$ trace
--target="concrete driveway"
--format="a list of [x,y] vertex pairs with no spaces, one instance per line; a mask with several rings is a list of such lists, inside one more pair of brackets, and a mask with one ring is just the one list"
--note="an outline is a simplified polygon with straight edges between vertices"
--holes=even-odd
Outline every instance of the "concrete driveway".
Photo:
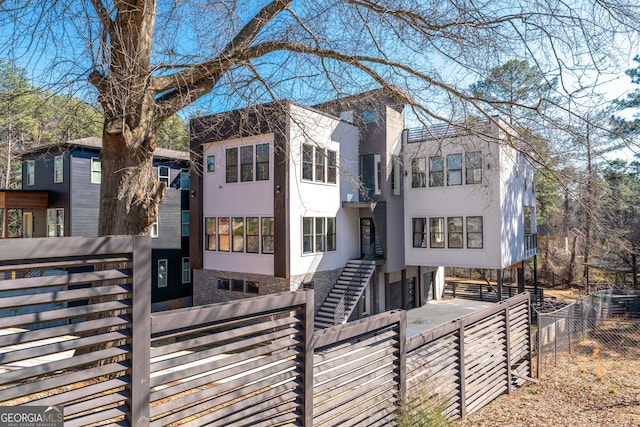
[[422,307],[411,309],[407,311],[407,337],[416,335],[423,331],[430,329],[438,325],[443,324],[494,305],[494,303],[455,298],[451,299],[435,301],[430,301]]

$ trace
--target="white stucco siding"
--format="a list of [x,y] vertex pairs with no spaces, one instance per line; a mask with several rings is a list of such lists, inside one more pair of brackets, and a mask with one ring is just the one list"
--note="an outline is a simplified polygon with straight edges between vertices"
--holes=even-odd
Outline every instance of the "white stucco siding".
[[[273,134],[267,134],[249,138],[233,139],[203,145],[203,218],[198,219],[202,221],[207,217],[274,217],[273,198],[273,172],[274,166],[273,145]],[[256,181],[254,168],[254,181],[226,183],[226,149],[261,144],[269,143],[269,179],[264,181]],[[272,254],[260,254],[203,250],[203,265],[205,269],[272,275],[274,271]],[[207,172],[207,156],[215,156],[215,172]]]
[[[344,267],[348,259],[358,256],[358,223],[356,210],[342,209],[342,200],[357,200],[358,132],[356,127],[333,117],[295,105],[291,105],[289,186],[290,190],[290,275],[297,275]],[[335,151],[337,154],[338,171],[336,184],[302,179],[302,144],[312,145],[314,149]],[[304,254],[302,249],[303,217],[336,218],[336,250]]]
[[511,147],[504,145],[500,149],[501,165],[500,177],[501,183],[501,197],[500,201],[502,217],[502,224],[501,237],[503,244],[502,266],[506,267],[521,261],[524,257],[524,186],[526,174],[522,160],[522,154]]

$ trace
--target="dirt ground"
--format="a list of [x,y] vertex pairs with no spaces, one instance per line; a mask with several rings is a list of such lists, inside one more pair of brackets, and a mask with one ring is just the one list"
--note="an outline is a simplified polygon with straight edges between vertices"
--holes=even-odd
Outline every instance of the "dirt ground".
[[640,360],[636,357],[628,357],[622,358],[615,355],[604,355],[597,352],[576,356],[560,362],[555,367],[551,366],[546,367],[538,383],[531,383],[514,391],[509,395],[504,395],[483,408],[469,415],[465,420],[457,421],[452,425],[460,427],[483,426],[489,427],[500,426],[640,426]]

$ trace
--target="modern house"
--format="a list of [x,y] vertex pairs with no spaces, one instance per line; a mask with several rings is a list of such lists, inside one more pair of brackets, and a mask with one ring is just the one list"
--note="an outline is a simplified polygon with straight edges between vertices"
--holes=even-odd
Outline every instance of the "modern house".
[[[91,137],[31,149],[22,153],[22,190],[0,190],[0,207],[3,211],[3,238],[14,237],[39,237],[96,236],[98,231],[100,185],[109,185],[102,182],[99,153],[101,148],[101,138]],[[189,253],[189,153],[159,148],[154,152],[154,168],[158,179],[167,184],[165,198],[160,205],[158,219],[152,228],[152,301],[158,308],[166,308],[191,305],[192,285]],[[20,224],[12,229],[18,231],[16,236],[9,236],[9,222],[12,217]]]
[[[497,133],[483,143],[482,155],[497,155],[496,162],[485,157],[474,181],[454,189],[454,164],[441,172],[451,174],[450,185],[413,188],[413,165],[441,154],[442,138],[417,140],[414,133],[404,130],[404,105],[379,90],[311,107],[282,101],[191,120],[191,150],[194,164],[201,165],[191,179],[191,259],[194,270],[194,305],[249,297],[253,295],[308,288],[315,289],[316,323],[321,327],[388,310],[416,308],[443,295],[444,266],[464,265],[481,268],[505,268],[525,259],[523,224],[527,203],[522,198],[522,180],[512,181],[522,166],[519,158],[498,140],[506,135]],[[428,238],[427,223],[432,219],[444,228],[430,247],[413,247],[413,223]],[[462,154],[461,139],[448,141],[452,154]],[[464,198],[468,193],[480,200],[474,210]],[[467,235],[470,240],[459,249],[454,238]],[[449,238],[451,243],[441,250],[434,242]],[[426,182],[430,169],[424,167],[422,179]],[[531,223],[535,224],[535,211],[530,209]],[[454,226],[460,226],[461,236],[454,234]],[[492,192],[479,193],[478,189],[492,188]],[[503,197],[500,192],[508,188],[511,193]],[[452,222],[449,229],[444,227],[445,219]],[[494,238],[495,232],[504,228],[504,233]],[[437,202],[441,208],[430,209]],[[431,169],[437,175],[435,162]],[[495,216],[506,221],[493,221]]]

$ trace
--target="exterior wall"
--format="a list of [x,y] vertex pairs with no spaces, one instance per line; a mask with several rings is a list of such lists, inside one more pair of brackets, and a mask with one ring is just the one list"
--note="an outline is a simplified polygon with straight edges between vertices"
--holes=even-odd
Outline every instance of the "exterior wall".
[[[359,228],[357,217],[347,209],[342,209],[342,200],[347,200],[350,194],[357,194],[353,176],[357,176],[358,133],[356,127],[332,117],[302,107],[291,105],[289,186],[290,192],[290,273],[292,277],[325,270],[342,269],[349,259],[359,257],[358,238]],[[302,180],[302,147],[304,143],[336,151],[339,155],[340,170],[336,184],[321,183]],[[302,217],[336,217],[336,250],[309,254],[302,254]]]
[[[202,218],[192,218],[192,221],[203,221],[207,217],[274,217],[274,192],[273,188],[274,160],[274,142],[273,133],[252,137],[233,139],[203,145],[203,214]],[[263,143],[269,143],[270,166],[269,171],[270,177],[268,181],[261,181],[226,183],[225,164],[225,157],[226,149]],[[203,257],[203,269],[208,270],[220,270],[263,275],[274,275],[274,254],[264,254],[240,253],[204,250]],[[216,167],[215,172],[206,172],[206,160],[209,155],[214,155],[216,160]]]
[[71,153],[70,181],[71,227],[71,235],[76,236],[97,236],[100,198],[100,184],[91,183],[91,158],[99,158],[99,151],[83,151],[77,150]]
[[[436,266],[471,266],[483,268],[499,268],[506,267],[502,258],[501,226],[500,202],[501,198],[500,180],[503,175],[498,173],[501,160],[498,145],[491,140],[483,140],[478,137],[460,136],[460,137],[409,143],[405,146],[404,163],[408,173],[404,178],[405,210],[404,233],[406,244],[405,258],[408,265]],[[465,218],[469,216],[483,216],[483,249],[466,249],[466,224],[463,225],[463,238],[465,249],[447,249],[445,237],[445,248],[413,248],[413,217],[444,217],[455,217]],[[464,167],[463,169],[463,185],[449,186],[445,185],[438,187],[429,187],[428,160],[430,156],[441,155],[446,160],[448,154],[461,153],[480,150],[483,159],[482,184],[464,184]],[[427,157],[427,183],[425,188],[412,188],[411,160],[418,157]]]

